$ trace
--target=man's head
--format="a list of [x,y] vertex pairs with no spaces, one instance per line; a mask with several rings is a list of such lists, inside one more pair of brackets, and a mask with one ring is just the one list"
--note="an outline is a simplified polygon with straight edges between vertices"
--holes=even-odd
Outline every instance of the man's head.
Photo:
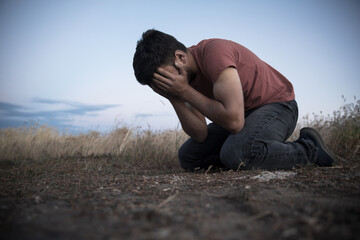
[[178,41],[172,36],[156,30],[149,30],[144,32],[141,39],[137,43],[136,51],[134,55],[133,62],[133,66],[135,75],[139,83],[145,85],[149,85],[152,83],[153,75],[156,70],[159,66],[170,65],[174,65],[175,57],[175,52],[178,50],[182,51],[186,53],[187,49],[183,44]]

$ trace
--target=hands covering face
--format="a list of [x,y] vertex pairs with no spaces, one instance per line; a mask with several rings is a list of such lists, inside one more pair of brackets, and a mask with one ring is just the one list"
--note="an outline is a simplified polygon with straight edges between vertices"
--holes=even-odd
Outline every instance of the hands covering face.
[[[176,97],[179,98],[183,98],[185,92],[189,86],[188,77],[186,69],[184,64],[175,62],[175,67],[169,66],[167,70],[163,67],[159,67],[154,74],[153,82],[150,86],[155,92],[166,98]],[[170,71],[171,67],[175,70]]]

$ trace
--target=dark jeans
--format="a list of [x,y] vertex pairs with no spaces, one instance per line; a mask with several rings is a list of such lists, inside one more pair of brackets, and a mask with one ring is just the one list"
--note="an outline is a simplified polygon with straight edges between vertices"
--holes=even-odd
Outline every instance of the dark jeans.
[[315,161],[317,154],[317,149],[312,141],[304,139],[300,139],[294,142],[285,142],[290,136],[294,130],[298,119],[298,109],[296,101],[292,101],[279,103],[270,103],[245,113],[245,123],[244,127],[239,133],[231,134],[223,128],[213,123],[208,125],[208,135],[204,142],[200,143],[190,138],[182,145],[178,152],[180,164],[184,169],[191,170],[199,168],[207,168],[211,165],[219,167],[224,167],[235,170],[242,169],[265,169],[269,170],[282,169],[289,169]]

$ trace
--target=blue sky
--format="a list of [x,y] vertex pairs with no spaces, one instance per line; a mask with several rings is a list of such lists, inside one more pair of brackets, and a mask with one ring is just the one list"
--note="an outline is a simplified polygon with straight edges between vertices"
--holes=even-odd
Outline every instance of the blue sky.
[[355,96],[359,97],[360,83],[359,71],[360,61],[360,1],[339,0],[265,1],[119,1],[91,1],[69,0],[59,1],[37,0],[1,0],[0,7],[0,128],[22,126],[24,122],[35,121],[57,127],[61,130],[67,129],[85,131],[89,129],[106,131],[118,126],[138,127],[156,129],[174,128],[178,126],[176,115],[168,101],[152,92],[149,88],[138,84],[133,74],[132,61],[137,41],[147,29],[154,28],[171,34],[187,46],[193,45],[204,39],[216,37],[233,40],[245,46],[288,78],[294,85],[301,116],[322,111],[327,114],[339,108],[343,104],[342,94],[350,101]]

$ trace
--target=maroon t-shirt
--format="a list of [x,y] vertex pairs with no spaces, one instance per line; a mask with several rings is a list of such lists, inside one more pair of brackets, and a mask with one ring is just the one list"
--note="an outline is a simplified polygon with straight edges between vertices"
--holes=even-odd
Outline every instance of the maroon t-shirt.
[[294,89],[291,83],[283,75],[266,63],[245,47],[237,43],[228,40],[218,39],[210,39],[202,41],[196,45],[189,48],[189,50],[193,55],[197,64],[198,69],[198,73],[195,80],[191,82],[192,87],[210,98],[214,99],[213,90],[213,85],[217,80],[221,72],[228,67],[233,67],[237,69],[243,89],[245,111],[272,102],[283,102],[295,99]]

